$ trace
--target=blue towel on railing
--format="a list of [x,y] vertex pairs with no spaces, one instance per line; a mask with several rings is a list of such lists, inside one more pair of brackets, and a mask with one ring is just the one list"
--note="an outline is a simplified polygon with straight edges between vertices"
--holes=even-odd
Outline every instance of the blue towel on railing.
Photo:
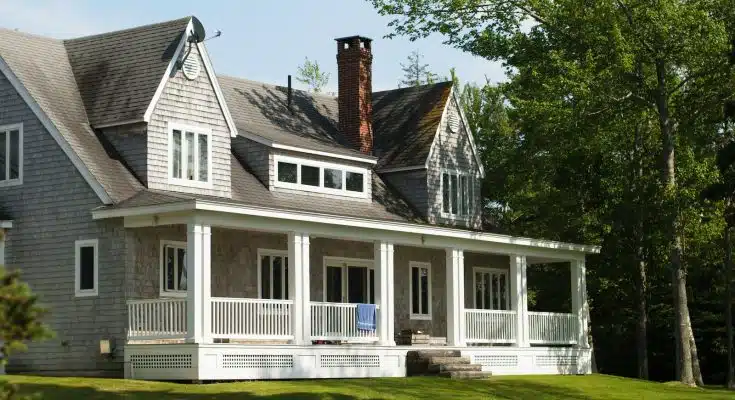
[[359,330],[370,331],[376,331],[376,304],[357,304],[357,327]]

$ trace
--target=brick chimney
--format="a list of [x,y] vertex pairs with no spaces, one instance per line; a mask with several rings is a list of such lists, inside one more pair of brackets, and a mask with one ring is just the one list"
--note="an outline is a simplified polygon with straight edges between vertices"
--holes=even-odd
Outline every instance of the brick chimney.
[[373,154],[372,109],[372,66],[371,39],[359,36],[335,39],[338,45],[337,56],[338,76],[339,129],[347,138],[352,147],[365,154]]

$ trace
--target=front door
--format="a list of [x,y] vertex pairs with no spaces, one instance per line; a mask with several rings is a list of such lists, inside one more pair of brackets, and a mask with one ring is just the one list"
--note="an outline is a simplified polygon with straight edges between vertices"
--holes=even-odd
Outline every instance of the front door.
[[375,292],[374,287],[374,269],[366,262],[333,262],[326,265],[325,288],[325,300],[329,302],[352,303],[374,303],[374,296]]

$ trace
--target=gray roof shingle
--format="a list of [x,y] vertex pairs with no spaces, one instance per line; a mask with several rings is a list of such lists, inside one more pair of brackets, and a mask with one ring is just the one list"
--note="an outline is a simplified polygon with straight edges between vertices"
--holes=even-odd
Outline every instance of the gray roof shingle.
[[192,17],[179,19],[125,30],[66,40],[64,42],[90,123],[95,126],[133,120],[142,120],[160,82],[163,77],[184,32]]

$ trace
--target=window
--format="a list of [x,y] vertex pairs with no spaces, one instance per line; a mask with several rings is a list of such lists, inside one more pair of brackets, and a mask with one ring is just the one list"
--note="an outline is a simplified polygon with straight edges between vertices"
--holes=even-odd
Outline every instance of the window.
[[0,186],[6,186],[22,184],[23,144],[23,124],[13,124],[15,125],[0,126]]
[[470,174],[462,172],[444,170],[442,173],[441,183],[442,197],[442,212],[445,216],[467,218],[473,213],[474,185],[474,176]]
[[412,262],[410,264],[410,288],[411,308],[410,319],[431,319],[431,289],[430,264],[422,262]]
[[192,186],[203,186],[207,187],[211,185],[211,131],[207,129],[189,127],[177,124],[169,124],[170,135],[169,139],[170,147],[169,151],[170,183]]
[[288,259],[286,251],[270,250],[262,250],[258,249],[259,268],[258,272],[259,280],[259,298],[264,299],[285,300],[289,298],[289,278]]
[[186,242],[161,241],[161,246],[161,297],[182,296],[186,296],[187,286],[186,249]]
[[473,281],[475,293],[474,296],[475,309],[501,310],[506,310],[510,309],[509,296],[509,284],[507,270],[475,267]]
[[75,293],[77,297],[98,296],[98,239],[92,239],[90,240],[77,240],[75,243]]
[[363,168],[327,163],[319,161],[300,159],[286,156],[276,155],[275,160],[276,170],[275,174],[277,179],[273,186],[314,192],[325,193],[345,196],[366,198],[367,194],[367,169]]
[[323,261],[323,283],[325,290],[323,300],[327,302],[348,303],[362,303],[375,304],[375,266],[373,260],[324,256]]

